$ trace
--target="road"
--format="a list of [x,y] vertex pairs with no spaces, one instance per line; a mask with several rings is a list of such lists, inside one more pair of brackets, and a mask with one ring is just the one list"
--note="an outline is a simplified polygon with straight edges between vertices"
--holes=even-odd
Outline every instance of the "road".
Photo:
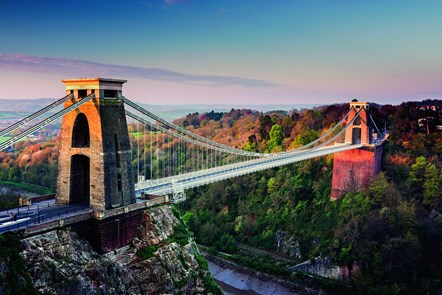
[[75,214],[88,212],[89,208],[89,204],[60,205],[55,203],[55,199],[35,203],[29,206],[24,206],[2,211],[0,211],[0,234],[12,230],[24,229],[30,226],[51,220],[55,220]]

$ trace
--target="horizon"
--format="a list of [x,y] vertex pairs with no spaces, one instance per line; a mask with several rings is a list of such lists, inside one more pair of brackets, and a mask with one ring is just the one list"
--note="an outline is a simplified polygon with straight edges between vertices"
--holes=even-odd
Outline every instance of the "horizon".
[[[203,103],[162,103],[164,104],[144,102],[140,100],[135,99],[134,101],[145,105],[149,105],[157,107],[174,107],[193,106],[197,106],[201,107],[206,106],[218,107],[239,106],[244,106],[248,107],[254,106],[269,107],[273,106],[277,107],[284,106],[302,106],[319,107],[329,105],[350,103],[351,100],[347,101],[318,103],[264,103],[260,104],[248,103],[219,103],[215,104]],[[364,100],[359,99],[355,98],[360,102],[366,102],[371,104],[384,105],[399,105],[403,103],[408,103],[428,101],[442,101],[442,98],[424,98],[417,100],[403,100],[397,103],[380,103],[376,101]],[[0,101],[16,101],[23,100],[21,101],[38,100],[55,100],[61,97],[37,97],[35,98],[0,98]]]
[[[442,2],[434,1],[376,1],[364,2],[326,1],[308,2],[283,0],[273,3],[246,0],[240,2],[232,0],[209,2],[198,0],[146,0],[127,3],[120,0],[91,2],[83,0],[73,2],[33,1],[17,1],[8,0],[0,2],[0,34],[6,42],[0,43],[0,99],[60,97],[65,93],[61,79],[90,76],[98,76],[127,79],[123,91],[126,96],[150,105],[201,104],[214,105],[221,101],[226,104],[319,104],[344,103],[356,98],[381,104],[399,104],[403,102],[442,98],[442,60],[438,57],[442,47],[442,40],[437,38],[442,21],[438,13],[442,7]],[[67,21],[71,15],[83,16],[85,9],[93,13],[93,18],[83,17],[76,21]]]

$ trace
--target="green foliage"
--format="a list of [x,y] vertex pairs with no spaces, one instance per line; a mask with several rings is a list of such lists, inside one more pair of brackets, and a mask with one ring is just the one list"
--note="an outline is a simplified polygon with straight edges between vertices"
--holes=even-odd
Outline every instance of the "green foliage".
[[181,216],[179,210],[175,207],[177,206],[172,205],[171,207],[173,215],[179,220],[180,220]]
[[54,190],[39,186],[26,183],[18,183],[10,181],[4,181],[0,180],[0,185],[9,187],[11,190],[16,191],[25,191],[34,193],[42,195],[50,194],[54,193]]
[[278,187],[278,184],[275,178],[273,177],[272,177],[268,180],[267,185],[267,191],[270,195],[271,194],[277,191]]
[[[187,211],[185,221],[194,233],[198,242],[221,252],[220,239],[241,242],[260,248],[276,250],[275,233],[281,230],[286,231],[298,239],[303,257],[310,258],[320,255],[332,257],[335,262],[348,267],[352,276],[351,282],[365,293],[405,294],[422,293],[434,293],[440,289],[442,276],[440,240],[442,236],[441,199],[441,171],[439,155],[442,150],[442,137],[430,126],[430,133],[422,132],[417,125],[420,109],[410,103],[396,107],[387,106],[372,110],[372,114],[382,127],[384,120],[391,129],[390,141],[384,144],[383,172],[373,179],[367,189],[350,193],[338,201],[329,202],[332,171],[332,157],[310,160],[233,179],[190,191],[187,200],[179,206]],[[244,144],[248,150],[266,151],[302,146],[316,139],[338,121],[348,106],[326,107],[323,112],[316,110],[294,112],[289,116],[272,113],[260,115],[255,124],[256,134],[244,136]],[[252,262],[237,258],[239,262],[252,266]],[[271,272],[278,272],[267,268]]]
[[158,244],[154,245],[147,246],[138,250],[136,253],[137,256],[144,260],[148,259],[154,256],[153,253],[157,251],[160,247]]
[[291,272],[287,269],[285,264],[281,262],[274,260],[267,256],[252,256],[242,253],[237,253],[227,258],[239,264],[240,264],[265,273],[269,273],[285,277],[289,277]]
[[217,248],[222,251],[228,253],[233,253],[237,251],[236,241],[235,240],[233,236],[227,233],[224,233],[221,237],[219,241],[218,246]]
[[372,201],[376,204],[380,203],[384,198],[385,194],[388,190],[391,184],[389,183],[385,173],[381,172],[370,184],[368,188],[368,192],[371,200]]
[[[441,170],[442,138],[436,126],[442,125],[441,102],[424,103],[405,103],[398,106],[387,105],[369,110],[379,126],[388,126],[390,130],[389,141],[384,144],[383,173],[374,179],[366,190],[349,193],[340,200],[329,202],[333,157],[319,158],[260,172],[189,191],[187,200],[179,206],[183,213],[183,224],[176,225],[171,240],[183,245],[188,243],[190,235],[186,225],[195,233],[195,240],[213,250],[236,253],[236,242],[276,251],[275,234],[282,229],[298,239],[303,257],[307,259],[320,255],[332,257],[335,262],[348,267],[352,275],[352,283],[365,293],[384,294],[433,294],[442,288],[442,255],[440,246],[442,234],[441,188]],[[316,139],[338,121],[348,109],[348,105],[342,104],[301,111],[261,113],[244,110],[232,110],[226,113],[191,114],[175,123],[192,128],[200,128],[200,134],[221,138],[233,146],[252,151],[269,152],[302,146]],[[16,153],[0,153],[0,179],[20,181],[54,187],[57,171],[57,149],[55,143],[41,144],[22,142],[15,145]],[[173,142],[157,133],[152,143],[147,135],[144,151],[140,153],[142,170],[149,172],[149,167],[143,167],[144,157],[154,145],[166,153]],[[283,274],[263,261],[252,262],[255,258],[237,258],[239,262],[256,267],[262,264],[265,271]],[[165,168],[153,177],[163,177],[171,159],[157,158],[153,153],[152,164]],[[185,160],[182,151],[178,157],[181,171],[189,169],[193,162]],[[438,104],[438,108],[426,108],[434,103]],[[131,139],[136,143],[140,134]],[[173,212],[179,218],[178,211]]]
[[294,141],[292,143],[292,147],[298,147],[303,146],[319,138],[319,133],[316,131],[315,130],[303,129],[296,137]]
[[191,234],[188,229],[186,225],[181,222],[180,222],[175,225],[174,226],[174,230],[173,234],[169,237],[169,242],[175,242],[182,246],[187,245],[191,236]]
[[442,204],[442,173],[441,169],[438,169],[435,164],[428,164],[425,169],[425,177],[423,185],[424,189],[423,197],[423,204],[427,205],[433,208],[440,208]]
[[273,151],[276,149],[280,150],[281,148],[282,143],[284,135],[281,125],[276,124],[274,125],[273,125],[269,133],[268,149],[269,151]]
[[202,269],[207,270],[209,269],[207,261],[206,261],[202,255],[197,252],[196,253],[195,251],[194,256],[198,264]]
[[215,282],[211,275],[208,274],[203,277],[203,282],[207,292],[216,295],[222,295],[224,294],[220,288]]
[[353,219],[358,216],[364,216],[370,211],[372,202],[366,194],[362,193],[349,193],[343,197],[339,207],[339,215],[342,224]]
[[0,210],[10,209],[11,208],[16,207],[19,205],[18,198],[15,194],[11,193],[6,193],[8,194],[1,195],[0,198]]
[[0,265],[3,271],[0,275],[0,289],[6,290],[6,294],[20,295],[23,294],[39,294],[32,282],[30,275],[27,273],[25,263],[19,253],[20,249],[20,241],[18,236],[10,232],[0,234]]

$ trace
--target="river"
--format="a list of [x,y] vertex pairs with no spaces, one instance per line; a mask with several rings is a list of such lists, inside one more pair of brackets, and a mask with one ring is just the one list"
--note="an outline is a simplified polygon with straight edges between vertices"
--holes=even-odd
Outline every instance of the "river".
[[239,272],[239,271],[228,268],[221,267],[210,261],[208,261],[210,271],[215,280],[221,288],[224,293],[228,295],[277,295],[284,295],[295,294],[284,287],[272,281],[264,281],[255,277],[252,275]]

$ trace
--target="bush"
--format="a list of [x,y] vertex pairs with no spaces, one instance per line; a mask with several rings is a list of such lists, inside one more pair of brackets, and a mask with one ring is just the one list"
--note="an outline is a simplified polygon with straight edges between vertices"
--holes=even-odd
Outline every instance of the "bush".
[[236,245],[236,242],[233,236],[227,233],[224,233],[218,243],[218,247],[217,248],[224,252],[229,253],[235,253],[238,249]]
[[189,239],[191,236],[191,234],[187,228],[184,224],[180,222],[174,226],[174,231],[173,235],[169,238],[169,242],[175,242],[179,244],[181,246],[183,246],[189,243]]
[[154,256],[153,253],[157,251],[160,247],[159,245],[152,245],[145,247],[138,250],[136,253],[137,256],[144,260],[148,259]]

